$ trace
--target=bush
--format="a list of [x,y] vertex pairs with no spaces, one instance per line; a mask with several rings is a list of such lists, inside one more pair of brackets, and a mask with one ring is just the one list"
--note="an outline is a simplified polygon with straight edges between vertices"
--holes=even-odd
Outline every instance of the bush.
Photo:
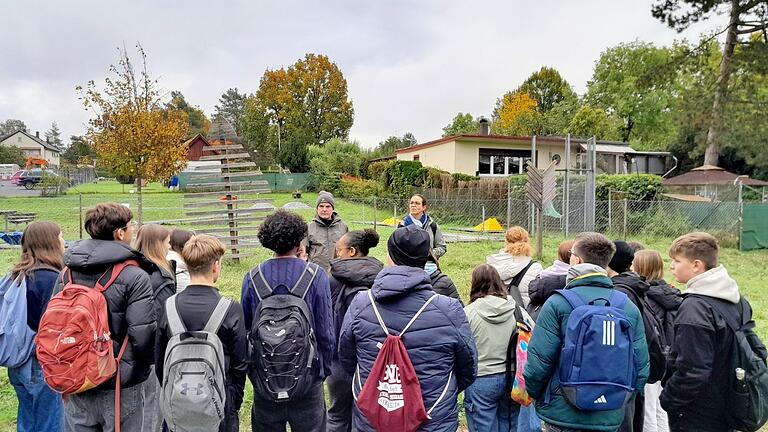
[[346,198],[366,198],[374,196],[381,196],[382,188],[379,182],[374,180],[356,179],[352,179],[342,178],[339,185],[338,196]]
[[622,194],[620,198],[630,200],[653,200],[657,193],[661,192],[662,181],[660,176],[649,174],[610,174],[598,175],[596,181],[596,200],[601,201],[607,201],[610,193],[620,192]]
[[37,186],[41,191],[41,196],[49,197],[54,196],[58,196],[64,193],[68,185],[68,179],[64,177],[57,176],[51,175],[44,175],[41,181]]
[[390,168],[396,161],[394,159],[389,161],[380,161],[374,162],[369,164],[367,170],[367,177],[368,179],[380,182],[383,185],[388,185],[390,181],[388,175]]
[[470,181],[478,181],[480,178],[477,176],[468,175],[463,173],[453,173],[451,175],[454,181],[454,182],[465,181],[465,182]]
[[413,186],[422,186],[428,170],[418,161],[397,161],[389,167],[388,176],[391,180],[388,185],[395,194],[403,196],[410,194],[411,190]]

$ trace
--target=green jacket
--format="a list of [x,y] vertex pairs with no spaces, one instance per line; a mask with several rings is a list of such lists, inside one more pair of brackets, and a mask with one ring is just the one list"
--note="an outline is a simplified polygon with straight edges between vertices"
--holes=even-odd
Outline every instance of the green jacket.
[[[562,295],[553,295],[544,304],[538,317],[533,335],[528,348],[528,359],[524,372],[527,392],[536,400],[536,411],[543,421],[560,427],[592,430],[615,431],[621,425],[625,412],[624,408],[608,411],[582,411],[570,404],[562,394],[558,375],[559,357],[564,340],[568,318],[573,309]],[[638,309],[630,300],[623,307],[634,330],[633,346],[638,379],[636,389],[641,392],[647,380],[649,372],[649,360],[642,319]],[[573,289],[586,303],[599,298],[608,298],[613,290],[612,280],[603,274],[593,273],[572,280],[565,289]]]

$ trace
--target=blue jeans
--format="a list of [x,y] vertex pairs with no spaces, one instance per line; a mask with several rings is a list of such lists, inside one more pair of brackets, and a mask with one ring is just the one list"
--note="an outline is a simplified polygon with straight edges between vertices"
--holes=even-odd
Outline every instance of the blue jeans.
[[470,432],[507,432],[516,431],[520,405],[512,401],[505,388],[505,373],[497,374],[478,377],[472,385],[465,390],[464,397],[464,404],[468,427]]
[[529,406],[521,406],[518,421],[517,432],[541,432],[542,428],[542,423],[535,411],[534,403]]
[[40,366],[33,353],[28,361],[18,368],[8,368],[8,377],[15,390],[18,399],[17,432],[57,432],[61,430],[63,414],[63,406],[61,396],[49,388],[44,380]]

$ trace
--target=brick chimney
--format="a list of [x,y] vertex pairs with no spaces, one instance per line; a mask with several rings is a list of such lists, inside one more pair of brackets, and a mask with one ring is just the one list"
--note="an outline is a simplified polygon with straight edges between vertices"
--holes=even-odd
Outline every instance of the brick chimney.
[[38,131],[36,131],[36,138],[38,138],[39,140],[40,136],[40,132]]
[[484,136],[488,136],[490,134],[489,121],[485,117],[481,117],[479,121],[479,134]]

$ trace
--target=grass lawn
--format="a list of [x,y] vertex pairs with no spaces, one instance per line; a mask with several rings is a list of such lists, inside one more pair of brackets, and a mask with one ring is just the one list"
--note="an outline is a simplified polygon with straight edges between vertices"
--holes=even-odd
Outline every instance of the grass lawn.
[[[130,203],[132,210],[136,208],[136,196],[126,187],[126,193],[122,193],[122,185],[110,182],[103,182],[96,185],[79,186],[77,190],[70,190],[66,196],[51,198],[0,198],[0,209],[11,209],[37,212],[40,219],[53,220],[61,225],[67,240],[76,240],[79,236],[79,192],[86,208],[100,202],[112,201]],[[763,287],[764,281],[768,281],[768,251],[743,252],[733,249],[724,249],[721,254],[721,261],[728,269],[752,304],[758,332],[764,340],[768,340],[768,294]],[[499,242],[483,241],[474,243],[453,243],[448,245],[448,252],[441,261],[442,270],[453,279],[466,303],[469,297],[469,286],[472,269],[477,265],[484,262],[486,256],[497,251],[503,245]],[[182,194],[170,193],[157,185],[150,185],[145,196],[145,220],[182,218]],[[225,264],[219,286],[223,293],[235,299],[239,299],[243,276],[253,266],[270,256],[264,249],[255,249],[254,256],[236,264],[230,262]],[[4,371],[0,376],[0,432],[15,430],[16,404],[15,394]],[[339,199],[337,208],[342,218],[354,229],[370,226],[359,222],[374,220],[373,209],[363,205],[349,203]],[[672,239],[665,238],[646,238],[641,236],[633,239],[642,242],[646,247],[659,250],[664,257]],[[552,235],[544,238],[544,260],[545,266],[552,262],[558,245],[562,238]],[[19,250],[0,250],[0,274],[6,273],[18,256]],[[249,410],[252,403],[250,385],[248,385],[241,415],[242,429],[249,430],[250,418]],[[379,226],[382,239],[379,246],[371,251],[372,255],[384,261],[386,240],[393,229]],[[293,200],[289,194],[269,194],[261,196],[273,199],[276,207]],[[313,207],[316,196],[308,193],[300,200]],[[313,213],[312,209],[298,212],[306,218],[312,217]],[[382,213],[375,218],[380,221],[390,216]]]

